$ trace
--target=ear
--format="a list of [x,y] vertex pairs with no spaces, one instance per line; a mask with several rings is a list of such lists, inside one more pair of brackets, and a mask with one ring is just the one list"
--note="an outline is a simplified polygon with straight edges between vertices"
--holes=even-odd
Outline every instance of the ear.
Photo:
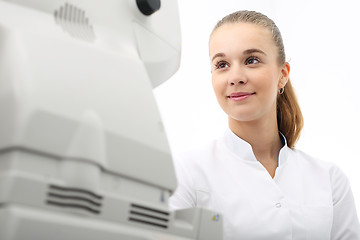
[[290,64],[287,62],[285,62],[282,67],[279,81],[278,86],[279,89],[285,87],[285,86],[289,79],[290,68]]

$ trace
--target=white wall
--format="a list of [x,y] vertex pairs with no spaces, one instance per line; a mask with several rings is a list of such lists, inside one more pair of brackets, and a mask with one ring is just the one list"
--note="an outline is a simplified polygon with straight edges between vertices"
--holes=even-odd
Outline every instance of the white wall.
[[305,126],[297,148],[323,160],[334,162],[344,171],[350,180],[356,203],[359,217],[360,215],[360,156],[358,152],[360,148],[360,59],[359,8],[357,1],[345,0],[340,1],[310,0],[289,2],[284,0],[271,1],[267,0],[248,1],[228,0],[179,0],[179,4],[182,29],[182,64],[178,72],[169,80],[154,90],[157,99],[173,154],[185,151],[222,134],[227,125],[227,118],[218,105],[211,86],[210,63],[208,56],[208,37],[214,25],[225,15],[231,12],[242,9],[259,11],[267,15],[276,22],[283,36],[287,58],[290,62],[292,82],[297,92],[305,121]]

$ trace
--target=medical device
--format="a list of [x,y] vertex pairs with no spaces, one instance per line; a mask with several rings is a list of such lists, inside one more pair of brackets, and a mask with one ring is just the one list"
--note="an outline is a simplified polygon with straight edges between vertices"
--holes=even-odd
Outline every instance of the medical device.
[[172,160],[164,129],[153,94],[152,89],[168,79],[178,69],[180,60],[180,30],[177,0],[0,0],[0,240],[65,240],[77,239],[96,240],[185,239],[217,240],[222,239],[222,217],[218,212],[199,208],[171,211],[168,206],[168,198],[175,189],[177,184]]

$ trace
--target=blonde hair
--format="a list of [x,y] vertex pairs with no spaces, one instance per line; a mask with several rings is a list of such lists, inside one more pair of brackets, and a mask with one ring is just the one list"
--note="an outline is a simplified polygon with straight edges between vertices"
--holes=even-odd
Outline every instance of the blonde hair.
[[[277,101],[277,122],[279,131],[287,138],[287,144],[290,148],[294,148],[295,145],[300,136],[301,131],[303,127],[303,117],[297,99],[295,92],[289,79],[282,94],[278,94]],[[281,34],[275,23],[269,18],[263,14],[258,12],[244,10],[246,11],[238,11],[226,16],[216,24],[212,32],[212,33],[217,29],[225,24],[232,23],[249,23],[264,27],[272,32],[272,37],[278,49],[278,63],[280,66],[284,64],[286,56],[285,53],[284,46]]]

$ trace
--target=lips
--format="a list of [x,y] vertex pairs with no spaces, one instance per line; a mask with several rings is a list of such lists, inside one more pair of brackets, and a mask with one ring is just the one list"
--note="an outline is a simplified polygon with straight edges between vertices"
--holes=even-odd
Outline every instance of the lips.
[[238,101],[244,100],[255,94],[255,92],[235,92],[233,93],[232,93],[227,97],[231,99],[231,100]]

